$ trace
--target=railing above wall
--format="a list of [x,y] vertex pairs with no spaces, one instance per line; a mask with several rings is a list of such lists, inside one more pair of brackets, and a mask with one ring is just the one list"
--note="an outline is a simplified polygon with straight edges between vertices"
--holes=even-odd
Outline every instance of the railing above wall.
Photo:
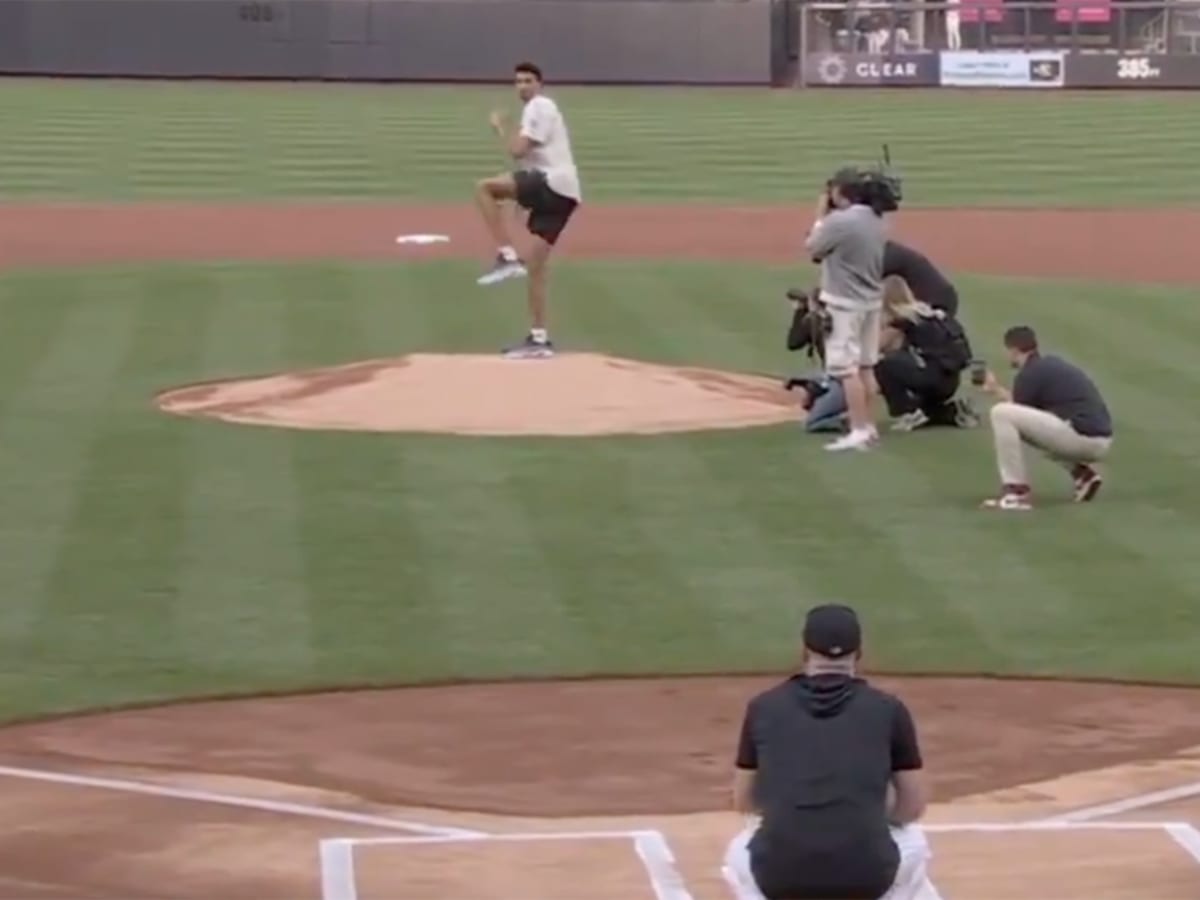
[[887,3],[867,0],[857,3],[808,3],[801,6],[799,86],[903,86],[1060,88],[1065,87],[1153,87],[1200,88],[1200,0],[1133,0],[1052,0],[1040,2],[992,0]]

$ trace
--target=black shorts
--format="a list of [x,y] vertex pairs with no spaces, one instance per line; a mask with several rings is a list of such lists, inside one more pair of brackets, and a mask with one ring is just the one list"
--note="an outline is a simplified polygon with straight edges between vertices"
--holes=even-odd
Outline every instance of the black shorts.
[[516,186],[516,202],[528,211],[527,230],[553,246],[558,240],[578,205],[578,201],[555,192],[549,185],[545,173],[534,170],[520,170],[513,175]]
[[769,840],[758,839],[750,842],[751,872],[762,893],[773,900],[877,900],[890,890],[899,868],[899,850],[893,842],[875,847],[871,841],[850,849],[832,853],[806,852],[802,847],[773,845]]

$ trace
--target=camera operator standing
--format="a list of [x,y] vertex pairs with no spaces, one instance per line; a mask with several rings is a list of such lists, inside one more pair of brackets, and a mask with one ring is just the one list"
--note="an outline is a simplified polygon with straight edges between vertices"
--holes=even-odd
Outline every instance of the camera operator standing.
[[865,450],[878,440],[878,432],[870,414],[871,402],[877,390],[873,369],[878,361],[882,311],[882,275],[886,230],[882,213],[896,209],[898,198],[889,180],[875,173],[845,167],[835,174],[818,200],[815,221],[805,245],[813,261],[821,265],[820,298],[832,321],[825,347],[827,373],[840,382],[846,397],[850,432],[826,445],[829,451]]

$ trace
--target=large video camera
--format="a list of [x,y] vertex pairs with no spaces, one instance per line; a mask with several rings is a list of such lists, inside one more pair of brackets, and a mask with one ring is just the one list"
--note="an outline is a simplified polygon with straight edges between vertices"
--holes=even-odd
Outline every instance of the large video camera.
[[878,216],[898,210],[903,198],[901,178],[891,170],[890,153],[886,143],[883,147],[883,161],[874,167],[864,169],[850,167],[839,170],[827,184],[827,190],[836,186],[844,197],[852,203],[869,206]]

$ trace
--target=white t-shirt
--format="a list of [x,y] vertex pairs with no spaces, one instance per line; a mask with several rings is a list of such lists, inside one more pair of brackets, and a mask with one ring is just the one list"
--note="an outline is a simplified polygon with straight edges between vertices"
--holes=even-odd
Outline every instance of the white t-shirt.
[[521,119],[520,134],[536,143],[520,161],[523,168],[540,170],[545,173],[549,187],[560,195],[581,201],[581,188],[565,121],[557,105],[551,98],[538,94],[525,104]]

